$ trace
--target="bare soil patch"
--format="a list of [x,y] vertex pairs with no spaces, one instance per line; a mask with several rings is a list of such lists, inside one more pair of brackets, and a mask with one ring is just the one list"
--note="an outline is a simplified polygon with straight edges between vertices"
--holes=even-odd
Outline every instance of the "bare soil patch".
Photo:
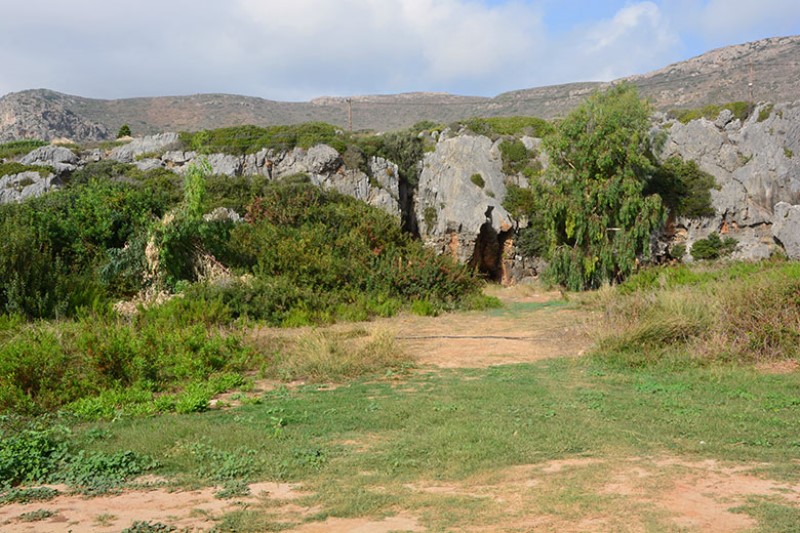
[[[0,531],[7,533],[62,533],[66,531],[101,533],[117,533],[137,521],[159,522],[190,531],[203,531],[214,527],[217,519],[226,513],[268,501],[273,505],[290,502],[304,495],[295,484],[262,482],[249,485],[252,496],[229,499],[219,499],[214,496],[216,488],[188,491],[161,488],[145,490],[130,490],[119,494],[89,498],[79,495],[62,494],[50,501],[24,504],[12,504],[0,506]],[[20,519],[21,514],[43,509],[55,513],[51,517],[41,521],[27,522]]]

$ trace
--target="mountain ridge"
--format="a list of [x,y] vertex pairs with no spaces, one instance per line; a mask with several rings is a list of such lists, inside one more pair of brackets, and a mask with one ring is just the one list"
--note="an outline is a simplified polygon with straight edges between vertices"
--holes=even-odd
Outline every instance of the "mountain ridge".
[[386,131],[407,127],[421,120],[449,123],[475,116],[533,115],[548,119],[564,115],[594,91],[625,80],[637,85],[642,95],[650,99],[658,110],[743,100],[782,102],[800,100],[800,35],[770,38],[714,49],[695,57],[647,73],[621,78],[612,82],[579,82],[510,91],[492,97],[466,96],[437,92],[413,92],[387,95],[323,96],[304,102],[283,102],[257,97],[221,93],[115,99],[95,99],[61,93],[47,89],[35,89],[8,94],[0,98],[0,142],[33,137],[49,140],[66,137],[76,141],[108,139],[123,124],[129,124],[135,134],[206,129],[244,124],[273,125],[317,121],[328,122],[344,128],[349,126],[349,113],[351,102],[353,128]]

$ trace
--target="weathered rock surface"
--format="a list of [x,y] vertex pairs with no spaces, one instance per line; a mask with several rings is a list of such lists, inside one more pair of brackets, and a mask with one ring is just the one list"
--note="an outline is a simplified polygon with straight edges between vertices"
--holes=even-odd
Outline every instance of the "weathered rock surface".
[[505,244],[516,227],[516,222],[502,206],[506,193],[506,177],[503,173],[501,155],[496,143],[484,136],[460,136],[441,140],[436,146],[435,151],[425,156],[416,197],[415,210],[421,236],[426,244],[441,253],[448,253],[462,262],[471,264],[498,280],[503,274],[503,265],[499,263]]
[[134,162],[137,157],[146,154],[158,154],[165,151],[179,141],[179,137],[177,133],[166,132],[154,135],[137,138],[128,143],[113,149],[109,157],[110,158],[121,162],[130,163]]
[[55,188],[59,183],[56,177],[51,174],[43,177],[37,171],[29,171],[16,174],[3,176],[0,177],[0,205],[15,202],[20,202],[28,198],[39,196]]
[[35,149],[20,160],[21,164],[37,166],[47,166],[51,167],[59,174],[70,172],[76,169],[80,161],[78,156],[73,152],[67,148],[53,145],[49,145]]
[[64,137],[78,141],[90,141],[107,139],[109,135],[107,127],[77,114],[70,109],[69,99],[64,99],[43,97],[40,91],[24,91],[3,96],[0,100],[0,143],[27,138],[50,140]]
[[740,242],[733,257],[754,259],[768,256],[775,247],[771,227],[775,214],[774,206],[780,202],[800,204],[800,102],[793,104],[780,104],[770,108],[763,104],[743,123],[724,112],[714,121],[702,119],[683,124],[673,121],[661,157],[665,158],[675,155],[697,162],[700,168],[714,176],[719,188],[712,191],[712,200],[716,215],[706,220],[678,220],[678,226],[685,229],[688,245],[714,231],[729,235]]
[[796,260],[800,260],[800,205],[791,205],[785,202],[780,202],[775,207],[774,219],[772,229],[773,236],[783,247],[788,257]]

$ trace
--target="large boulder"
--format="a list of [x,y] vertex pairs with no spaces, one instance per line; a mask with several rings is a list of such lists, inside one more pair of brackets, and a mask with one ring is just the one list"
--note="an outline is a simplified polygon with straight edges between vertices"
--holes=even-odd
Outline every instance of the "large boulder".
[[34,149],[20,160],[20,163],[31,166],[47,166],[53,168],[57,174],[67,173],[75,170],[80,162],[78,156],[71,150],[61,146],[49,145]]
[[167,132],[154,135],[137,138],[128,143],[113,149],[108,157],[121,162],[130,163],[135,161],[137,157],[147,154],[159,154],[166,151],[179,143],[179,136],[177,133]]
[[774,206],[781,202],[800,204],[800,106],[792,104],[766,105],[762,103],[744,123],[723,111],[715,121],[700,119],[684,124],[673,121],[661,125],[670,129],[660,157],[664,159],[673,156],[696,161],[699,167],[715,177],[718,188],[711,191],[715,216],[704,220],[679,220],[676,225],[685,231],[689,243],[715,232],[726,234],[740,241],[734,257],[745,259],[755,259],[768,256],[774,247],[771,227],[775,216]]
[[450,254],[461,262],[470,264],[492,277],[500,279],[504,276],[503,255],[508,240],[516,227],[516,222],[502,206],[506,193],[506,177],[502,170],[502,158],[497,144],[483,136],[462,135],[441,140],[437,143],[435,151],[425,155],[416,197],[415,211],[420,234],[425,243],[439,252]]
[[796,260],[800,260],[800,205],[791,205],[785,202],[781,202],[775,205],[774,219],[772,229],[773,236],[783,247],[788,257]]

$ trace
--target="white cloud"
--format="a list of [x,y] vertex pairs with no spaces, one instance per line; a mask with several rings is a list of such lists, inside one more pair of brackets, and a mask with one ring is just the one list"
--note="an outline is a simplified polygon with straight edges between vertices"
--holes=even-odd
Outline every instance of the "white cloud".
[[752,39],[769,36],[775,36],[775,31],[796,32],[800,26],[800,3],[796,0],[709,0],[700,13],[703,30],[712,36],[724,39],[729,39],[743,33],[750,35]]
[[686,42],[700,35],[748,35],[759,29],[800,25],[800,0],[631,0],[610,17],[554,34],[543,25],[545,8],[556,18],[570,6],[548,0],[143,0],[125,5],[98,0],[73,0],[68,3],[45,0],[7,1],[0,19],[0,64],[4,65],[0,92],[42,87],[89,96],[112,97],[227,92],[298,101],[326,94],[361,94],[432,90],[468,94],[493,95],[503,91],[569,81],[606,80],[659,68],[680,59]]
[[496,78],[505,75],[514,64],[524,63],[543,43],[544,32],[539,11],[530,4],[515,2],[489,7],[477,1],[447,0],[350,0],[322,5],[312,0],[270,2],[269,6],[256,0],[239,0],[240,17],[253,21],[250,30],[264,37],[255,56],[279,69],[302,77],[311,76],[314,71],[331,76],[330,86],[347,88],[351,78],[382,91],[423,90],[427,88],[442,90],[450,86],[464,86],[469,83],[483,85],[485,89],[498,85]]
[[[628,4],[622,8],[611,18],[597,21],[572,31],[564,41],[564,46],[569,60],[561,63],[568,65],[562,69],[564,79],[574,76],[574,80],[592,80],[607,81],[629,75],[645,72],[665,65],[674,59],[676,50],[680,41],[678,35],[672,28],[658,5],[650,1]],[[582,72],[582,76],[574,75]]]

